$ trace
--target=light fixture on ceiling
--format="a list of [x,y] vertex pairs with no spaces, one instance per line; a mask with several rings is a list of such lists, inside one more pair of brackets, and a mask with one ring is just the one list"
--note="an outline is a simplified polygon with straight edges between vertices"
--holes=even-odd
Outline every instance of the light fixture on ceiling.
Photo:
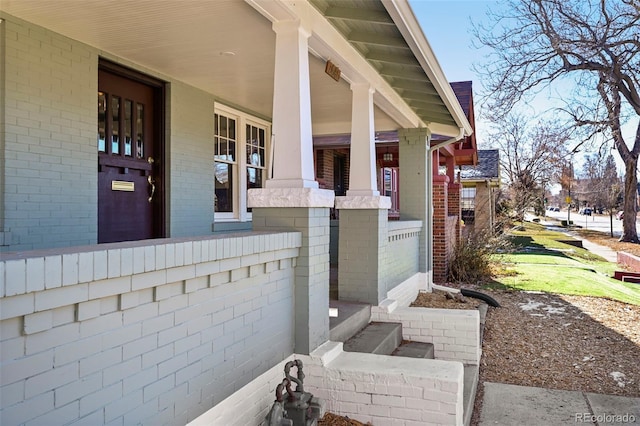
[[393,154],[389,152],[388,147],[387,150],[383,155],[383,161],[388,162],[394,161],[393,160]]

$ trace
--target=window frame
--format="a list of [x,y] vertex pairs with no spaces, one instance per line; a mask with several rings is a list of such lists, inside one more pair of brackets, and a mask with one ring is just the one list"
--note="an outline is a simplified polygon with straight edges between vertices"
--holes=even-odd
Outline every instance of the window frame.
[[[263,171],[262,187],[264,187],[267,177],[270,160],[269,160],[271,137],[271,123],[255,116],[241,111],[220,103],[215,103],[213,118],[217,114],[229,118],[234,119],[236,123],[236,144],[235,161],[232,165],[232,195],[233,199],[232,208],[232,212],[216,212],[214,206],[214,222],[247,222],[252,220],[252,213],[247,211],[247,173],[248,167],[255,167],[247,164],[247,158],[246,154],[247,144],[247,139],[246,130],[247,125],[263,129],[265,134],[265,163],[262,167]],[[213,163],[215,172],[216,159],[214,154]],[[214,142],[216,136],[214,127]],[[214,198],[215,196],[215,182],[214,184]]]

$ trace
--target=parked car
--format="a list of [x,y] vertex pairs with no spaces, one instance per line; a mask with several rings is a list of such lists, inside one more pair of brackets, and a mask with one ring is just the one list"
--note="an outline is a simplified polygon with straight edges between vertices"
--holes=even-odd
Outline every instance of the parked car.
[[616,215],[616,219],[618,220],[622,220],[624,215],[624,212],[623,211],[619,211]]
[[590,208],[582,208],[581,210],[580,208],[579,214],[589,216],[591,216],[592,212],[592,209]]

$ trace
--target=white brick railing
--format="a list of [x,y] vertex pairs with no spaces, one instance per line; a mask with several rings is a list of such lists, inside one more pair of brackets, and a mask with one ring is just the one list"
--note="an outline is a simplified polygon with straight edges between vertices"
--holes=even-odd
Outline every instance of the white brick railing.
[[401,283],[419,272],[419,238],[422,231],[422,221],[390,221],[388,224],[388,239],[386,251],[386,258],[380,266],[385,268],[386,283],[386,289],[388,292],[392,290]]
[[0,424],[64,424],[78,421],[87,424],[186,424],[291,355],[293,351],[293,299],[294,269],[302,238],[299,232],[270,233],[261,232],[192,239],[168,239],[9,254],[0,257],[0,393]]

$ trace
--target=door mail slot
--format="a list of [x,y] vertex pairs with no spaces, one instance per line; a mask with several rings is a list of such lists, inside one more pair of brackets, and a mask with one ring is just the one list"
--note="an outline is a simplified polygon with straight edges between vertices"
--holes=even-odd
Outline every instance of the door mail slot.
[[134,190],[134,182],[122,181],[113,180],[112,183],[111,187],[112,191],[120,191],[133,192]]

